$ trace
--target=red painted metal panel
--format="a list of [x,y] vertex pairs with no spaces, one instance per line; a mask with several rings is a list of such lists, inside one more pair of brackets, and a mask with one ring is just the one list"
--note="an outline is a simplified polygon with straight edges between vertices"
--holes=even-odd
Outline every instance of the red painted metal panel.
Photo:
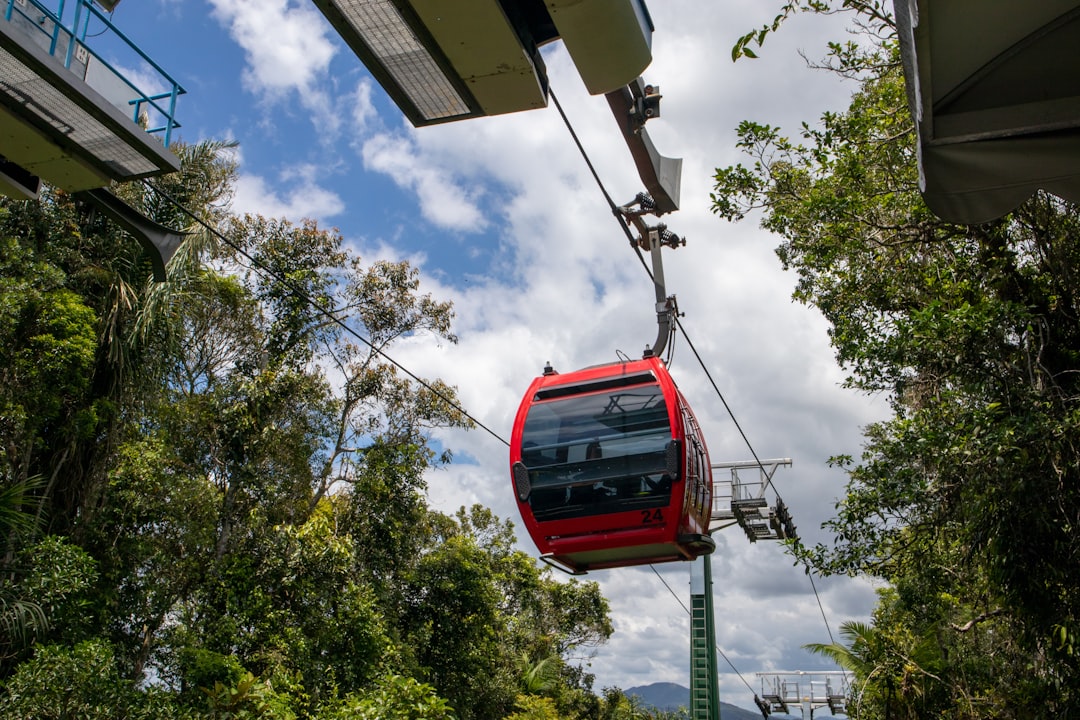
[[[524,397],[515,418],[510,451],[511,476],[524,525],[544,558],[575,572],[604,568],[692,559],[714,549],[707,532],[712,483],[707,451],[693,414],[660,358],[649,358],[598,366],[563,374],[551,373],[534,379]],[[615,455],[605,458],[603,447]]]

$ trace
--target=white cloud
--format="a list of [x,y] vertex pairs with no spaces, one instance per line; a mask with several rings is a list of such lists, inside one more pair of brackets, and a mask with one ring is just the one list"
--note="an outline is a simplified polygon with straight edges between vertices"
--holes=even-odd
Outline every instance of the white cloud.
[[373,121],[377,118],[377,113],[372,100],[372,82],[370,78],[364,77],[357,84],[355,90],[350,99],[352,106],[352,120],[353,124],[351,131],[359,135],[364,135]]
[[272,188],[263,177],[243,173],[237,178],[232,206],[235,213],[255,213],[270,217],[284,217],[296,222],[303,217],[323,221],[340,213],[344,207],[343,199],[334,191],[317,184],[318,168],[311,165],[302,165],[289,168],[280,173],[276,190]]
[[228,27],[231,36],[245,51],[247,64],[243,72],[245,87],[254,94],[277,100],[294,90],[298,92],[305,108],[325,111],[327,119],[333,117],[327,97],[315,80],[326,71],[335,50],[327,35],[327,25],[312,6],[287,0],[210,0],[214,16]]
[[465,232],[476,232],[484,229],[485,221],[476,203],[477,192],[464,189],[457,181],[450,169],[437,167],[427,162],[407,136],[382,133],[363,141],[362,156],[365,164],[369,169],[384,173],[401,187],[415,192],[424,217],[437,226]]

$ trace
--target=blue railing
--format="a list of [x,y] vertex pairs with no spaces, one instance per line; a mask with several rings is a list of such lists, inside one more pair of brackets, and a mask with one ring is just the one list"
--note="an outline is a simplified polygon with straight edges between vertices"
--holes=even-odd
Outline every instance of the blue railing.
[[[19,25],[31,31],[36,30],[42,47],[63,63],[64,67],[80,75],[86,83],[123,111],[131,113],[131,118],[148,132],[162,137],[164,145],[168,148],[173,130],[181,126],[174,118],[178,97],[186,92],[172,77],[116,27],[104,13],[90,0],[76,0],[72,3],[56,0],[54,11],[37,0],[6,0],[5,20],[10,22],[20,20]],[[158,85],[149,93],[138,87],[116,66],[131,62],[137,66],[127,70],[150,78],[149,82]],[[94,33],[90,38],[98,50],[88,45],[88,33],[92,20],[95,25]],[[101,55],[105,50],[114,56],[111,62]],[[72,15],[69,24],[65,15]]]

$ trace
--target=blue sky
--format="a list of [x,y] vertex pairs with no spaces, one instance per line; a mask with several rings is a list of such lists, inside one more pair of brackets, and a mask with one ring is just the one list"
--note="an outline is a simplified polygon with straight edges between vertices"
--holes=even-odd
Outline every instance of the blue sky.
[[[521,394],[547,360],[564,370],[615,360],[616,349],[635,357],[656,336],[651,284],[624,239],[553,106],[543,110],[413,129],[311,3],[297,0],[125,0],[112,19],[188,90],[178,107],[181,140],[233,139],[239,142],[240,178],[233,209],[338,227],[355,253],[367,259],[409,259],[422,270],[424,290],[455,303],[458,345],[440,345],[427,338],[409,338],[393,354],[413,372],[455,384],[468,411],[506,438]],[[820,315],[790,300],[795,278],[782,271],[773,251],[779,240],[758,229],[754,218],[732,226],[708,212],[713,169],[739,161],[734,127],[747,118],[797,130],[798,122],[844,106],[852,88],[807,67],[799,51],[816,58],[842,31],[834,21],[799,17],[769,41],[760,60],[731,63],[729,50],[738,36],[773,19],[780,0],[652,0],[654,62],[643,75],[663,91],[662,117],[649,123],[649,132],[662,154],[683,158],[682,209],[664,219],[689,244],[665,257],[668,286],[686,315],[683,323],[760,458],[791,457],[795,463],[774,479],[803,535],[814,541],[844,486],[844,476],[824,463],[830,455],[860,452],[860,428],[885,413],[882,403],[843,389]],[[800,648],[804,643],[829,641],[808,579],[774,543],[751,543],[735,528],[718,533],[713,566],[718,646],[757,691],[757,671],[829,668]],[[617,634],[590,662],[598,687],[667,681],[689,685],[689,618],[651,569],[594,572],[611,603]],[[628,202],[643,188],[605,100],[587,94],[565,51],[557,43],[544,51],[552,85],[616,202]],[[464,460],[429,475],[430,501],[446,512],[477,501],[516,521],[504,445],[480,431],[441,433],[436,439]],[[713,461],[748,460],[751,454],[682,339],[677,339],[673,373],[703,424]],[[841,620],[866,617],[875,596],[866,582],[822,578],[817,585],[834,634]],[[721,659],[721,696],[726,701],[753,708],[752,693]],[[685,603],[688,598],[689,566],[671,565],[656,568]],[[522,549],[536,550],[522,533]]]

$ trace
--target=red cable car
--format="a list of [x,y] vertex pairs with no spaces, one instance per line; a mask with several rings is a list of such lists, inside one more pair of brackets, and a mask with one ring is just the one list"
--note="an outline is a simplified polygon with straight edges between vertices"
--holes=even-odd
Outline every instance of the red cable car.
[[658,356],[598,366],[562,375],[547,367],[543,376],[534,379],[516,415],[510,446],[511,475],[522,518],[544,561],[576,574],[599,569],[691,559],[713,552],[715,544],[708,533],[712,489],[711,470],[707,450],[694,415]]

